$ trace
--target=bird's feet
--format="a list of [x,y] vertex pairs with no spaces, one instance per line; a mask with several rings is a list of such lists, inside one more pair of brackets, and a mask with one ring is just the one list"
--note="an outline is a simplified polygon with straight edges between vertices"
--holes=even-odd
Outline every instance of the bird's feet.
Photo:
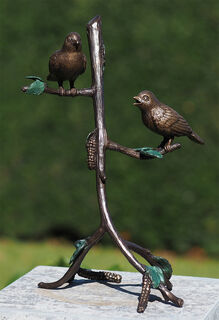
[[163,147],[159,146],[158,146],[157,150],[161,152],[161,154],[166,154],[170,152],[172,152],[176,150],[181,148],[181,144],[177,143],[174,143],[176,144],[161,146]]
[[168,144],[165,145],[163,149],[164,149],[165,153],[167,153],[171,151],[172,149],[172,145],[168,143]]
[[65,89],[61,86],[59,86],[59,94],[60,96],[64,96],[65,92]]
[[157,150],[159,151],[163,154],[164,154],[177,150],[175,149],[180,149],[181,147],[182,146],[178,143],[172,144],[173,140],[173,136],[172,138],[168,138],[164,137],[164,138],[160,145],[158,146]]
[[72,96],[74,96],[78,93],[77,92],[76,88],[72,88],[69,90],[69,94]]
[[66,90],[65,93],[65,95],[74,97],[75,96],[77,95],[77,89],[75,88],[71,88],[70,90]]

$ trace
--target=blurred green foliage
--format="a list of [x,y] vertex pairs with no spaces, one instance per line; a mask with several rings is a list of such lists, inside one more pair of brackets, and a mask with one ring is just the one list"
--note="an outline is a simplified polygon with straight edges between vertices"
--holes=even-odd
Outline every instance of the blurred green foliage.
[[[110,212],[119,231],[124,232],[133,240],[151,248],[167,248],[183,252],[194,246],[201,246],[212,254],[218,254],[219,205],[218,188],[219,172],[218,168],[219,156],[218,141],[219,123],[217,75],[218,67],[217,25],[219,17],[219,2],[215,0],[204,1],[198,0],[147,0],[131,1],[113,0],[109,1],[67,0],[63,2],[56,0],[42,1],[17,0],[13,1],[0,0],[0,62],[1,78],[0,143],[1,147],[0,168],[0,236],[9,236],[23,238],[41,238],[61,230],[75,239],[87,236],[100,224],[95,189],[95,173],[87,171],[85,144],[86,135],[94,129],[92,100],[80,97],[73,99],[47,95],[36,97],[21,93],[20,88],[30,82],[23,77],[32,74],[47,79],[49,55],[61,47],[65,35],[74,30],[81,34],[84,52],[89,56],[85,25],[94,15],[101,14],[103,22],[103,34],[106,51],[105,92],[106,121],[109,137],[121,144],[132,147],[157,146],[162,138],[147,130],[142,124],[139,111],[132,106],[132,97],[144,88],[153,91],[160,100],[173,107],[187,119],[193,128],[207,143],[204,147],[195,144],[186,138],[177,139],[184,145],[182,149],[166,156],[163,160],[140,161],[112,152],[107,152],[107,188]],[[90,68],[88,59],[87,71],[76,82],[77,88],[90,87]]]

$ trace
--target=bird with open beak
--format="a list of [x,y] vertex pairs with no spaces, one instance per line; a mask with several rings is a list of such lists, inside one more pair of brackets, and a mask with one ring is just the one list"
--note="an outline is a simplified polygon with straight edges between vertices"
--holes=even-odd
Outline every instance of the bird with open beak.
[[145,90],[134,97],[133,98],[135,101],[134,105],[138,107],[141,111],[142,118],[144,125],[154,132],[163,136],[163,140],[158,148],[162,148],[166,150],[166,151],[170,151],[172,142],[175,136],[177,137],[182,136],[186,136],[193,141],[200,144],[204,144],[204,142],[192,129],[189,125],[187,121],[179,114],[175,110],[159,101],[153,93],[149,91]]
[[59,91],[60,95],[64,94],[63,82],[68,80],[70,84],[70,90],[74,88],[74,83],[77,77],[85,71],[86,67],[86,57],[82,51],[82,47],[80,35],[76,32],[70,32],[66,37],[63,45],[61,49],[52,54],[49,60],[49,74],[46,79],[52,81],[57,81],[59,86]]

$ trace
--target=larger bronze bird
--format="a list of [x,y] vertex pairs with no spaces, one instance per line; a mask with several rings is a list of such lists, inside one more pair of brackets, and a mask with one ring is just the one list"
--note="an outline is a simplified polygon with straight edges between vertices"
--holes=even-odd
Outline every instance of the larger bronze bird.
[[52,54],[49,60],[49,75],[47,76],[47,80],[56,81],[58,82],[60,95],[64,95],[63,81],[68,80],[70,84],[70,89],[74,88],[74,83],[77,77],[85,71],[86,67],[86,57],[82,51],[82,47],[80,35],[76,32],[70,32],[66,37],[63,45],[61,50],[59,50]]
[[143,123],[151,130],[158,134],[163,135],[163,140],[159,146],[159,148],[163,148],[168,151],[171,147],[171,144],[175,136],[177,137],[182,136],[186,136],[193,141],[200,144],[204,144],[204,141],[194,132],[185,119],[172,108],[160,102],[152,92],[146,90],[139,93],[138,96],[133,97],[135,101],[134,105],[139,107],[141,111]]

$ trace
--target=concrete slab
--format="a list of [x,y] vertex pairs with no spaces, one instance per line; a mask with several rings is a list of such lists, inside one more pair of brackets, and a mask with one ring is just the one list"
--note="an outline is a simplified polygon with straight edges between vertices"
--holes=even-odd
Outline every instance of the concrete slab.
[[28,273],[7,287],[0,291],[0,319],[3,320],[40,320],[98,320],[133,320],[137,319],[164,320],[215,320],[219,319],[219,279],[201,278],[194,277],[176,276],[172,276],[172,282],[174,286],[173,292],[175,295],[184,299],[185,303],[184,308],[178,308],[169,303],[164,302],[160,293],[158,290],[151,290],[150,301],[144,314],[138,314],[136,311],[138,299],[141,289],[141,274],[133,272],[117,272],[123,276],[122,284],[118,284],[95,282],[77,276],[74,282],[70,285],[64,288],[49,290],[37,288],[37,283],[41,281],[47,282],[54,281],[61,277],[65,272],[67,268],[43,266],[38,266]]

